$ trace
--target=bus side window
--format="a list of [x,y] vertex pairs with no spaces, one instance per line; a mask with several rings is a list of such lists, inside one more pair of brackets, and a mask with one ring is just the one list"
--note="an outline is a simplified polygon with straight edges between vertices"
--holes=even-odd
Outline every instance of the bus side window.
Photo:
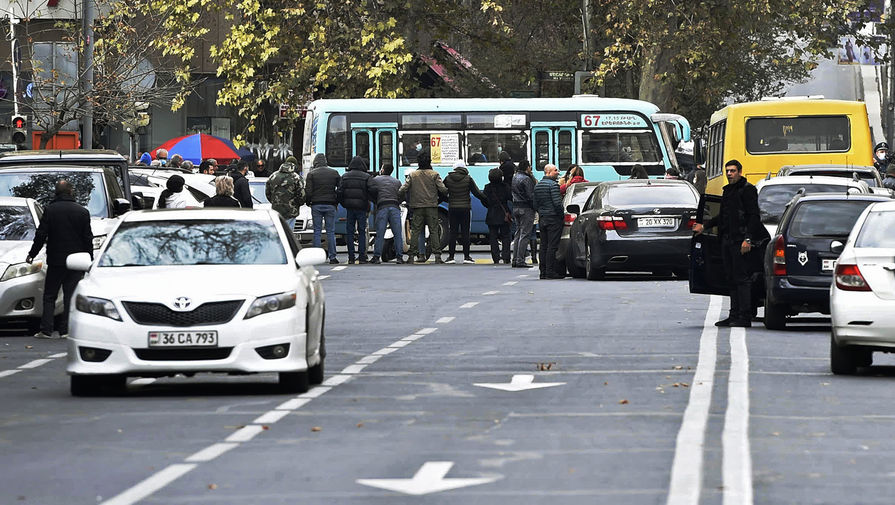
[[349,133],[347,129],[347,117],[343,114],[336,114],[329,117],[329,125],[326,136],[326,157],[329,166],[346,167],[350,158],[351,148],[349,142]]
[[543,171],[545,166],[549,163],[549,152],[550,144],[549,137],[550,133],[546,131],[538,131],[535,137],[536,157],[537,155],[536,164],[536,170]]

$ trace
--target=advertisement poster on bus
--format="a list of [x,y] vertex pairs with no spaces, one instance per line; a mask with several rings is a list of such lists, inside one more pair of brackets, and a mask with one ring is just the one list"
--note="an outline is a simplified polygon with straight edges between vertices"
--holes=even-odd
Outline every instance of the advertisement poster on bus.
[[451,164],[460,158],[459,136],[456,134],[430,134],[430,151],[432,164]]

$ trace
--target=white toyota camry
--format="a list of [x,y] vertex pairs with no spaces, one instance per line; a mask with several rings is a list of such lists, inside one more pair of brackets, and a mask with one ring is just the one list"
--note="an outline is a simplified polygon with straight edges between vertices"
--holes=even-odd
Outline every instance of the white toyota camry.
[[68,256],[68,267],[86,272],[75,293],[70,315],[68,365],[72,395],[80,396],[124,389],[127,376],[155,377],[202,372],[239,373],[277,372],[281,388],[289,392],[302,392],[323,381],[325,299],[314,265],[325,262],[325,252],[318,248],[301,249],[275,211],[214,208],[144,211],[127,213],[92,262],[86,252]]
[[869,206],[858,219],[837,262],[830,298],[832,327],[830,359],[832,372],[836,374],[854,374],[858,366],[868,366],[872,364],[873,351],[895,352],[895,202],[881,202]]

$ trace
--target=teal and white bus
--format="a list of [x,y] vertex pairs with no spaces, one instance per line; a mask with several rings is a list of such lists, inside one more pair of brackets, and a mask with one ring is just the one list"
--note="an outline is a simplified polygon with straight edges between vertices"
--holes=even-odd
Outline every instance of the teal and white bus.
[[[572,164],[581,165],[589,182],[629,178],[633,165],[641,164],[651,176],[662,176],[667,168],[678,166],[673,152],[679,141],[690,139],[690,126],[686,119],[679,115],[660,113],[655,105],[642,101],[581,95],[569,98],[461,98],[439,99],[354,99],[318,100],[309,104],[305,121],[303,143],[303,167],[310,167],[316,153],[325,153],[329,166],[343,172],[354,155],[366,158],[374,172],[386,162],[396,167],[393,175],[401,180],[416,167],[416,153],[421,146],[429,146],[434,169],[444,177],[457,159],[464,159],[479,189],[488,183],[488,171],[498,166],[498,154],[505,150],[517,164],[520,159],[529,159],[537,172],[548,164],[557,164],[562,174]],[[487,234],[484,207],[473,197],[471,234]]]

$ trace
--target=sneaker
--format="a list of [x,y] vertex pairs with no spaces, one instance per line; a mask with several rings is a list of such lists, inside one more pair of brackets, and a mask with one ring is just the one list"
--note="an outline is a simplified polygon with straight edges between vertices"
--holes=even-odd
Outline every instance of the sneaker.
[[443,263],[450,264],[455,264],[456,262],[454,258],[452,257],[448,257],[448,259]]
[[379,257],[377,256],[373,256],[369,262],[369,263],[374,264],[381,264],[381,261]]
[[421,255],[418,255],[416,258],[416,262],[421,263],[425,263],[426,261],[426,260],[425,256]]
[[363,257],[358,260],[359,265],[360,264],[365,264],[369,263],[369,259],[368,261],[367,257]]
[[466,264],[474,264],[475,262],[472,258],[466,257],[468,258],[464,258],[463,263]]
[[435,255],[435,264],[444,264],[444,262],[440,256],[441,255],[437,255],[436,257]]
[[403,258],[403,257],[400,256],[396,258],[395,263],[398,264],[404,264],[405,262]]
[[350,264],[355,264],[355,259],[351,257],[349,257],[347,264],[352,265]]
[[333,258],[329,260],[330,265],[331,264],[339,264],[339,262],[337,258]]
[[32,336],[35,338],[42,339],[53,339],[58,338],[53,335],[54,334],[49,334],[43,331],[40,331]]

